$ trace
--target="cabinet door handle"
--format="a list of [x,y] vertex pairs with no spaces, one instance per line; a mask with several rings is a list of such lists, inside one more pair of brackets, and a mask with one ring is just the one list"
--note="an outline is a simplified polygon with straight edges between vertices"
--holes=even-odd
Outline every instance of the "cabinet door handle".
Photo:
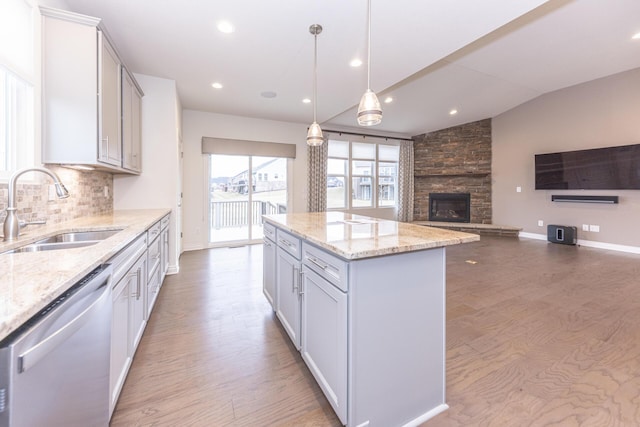
[[299,274],[299,270],[297,267],[293,267],[292,274],[293,272],[292,283],[292,292],[294,292],[295,293],[298,289],[299,288],[298,284]]
[[264,242],[265,246],[269,247],[273,246],[268,242]]
[[137,277],[137,284],[136,299],[139,300],[141,295],[141,280],[142,282],[141,272],[142,268],[138,268],[137,273],[136,271]]
[[312,263],[324,270],[325,270],[329,267],[327,266],[329,265],[320,263],[316,258],[308,257],[307,259]]
[[294,245],[287,241],[283,239],[279,239],[279,242],[283,244],[284,245],[285,245],[290,248],[294,247]]
[[305,293],[304,288],[304,271],[300,270],[299,273],[299,295],[301,296]]

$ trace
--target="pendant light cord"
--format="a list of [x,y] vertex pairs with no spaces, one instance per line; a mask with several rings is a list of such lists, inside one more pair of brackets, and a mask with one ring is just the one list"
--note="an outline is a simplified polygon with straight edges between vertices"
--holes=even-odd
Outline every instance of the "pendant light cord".
[[314,83],[313,81],[314,87],[314,95],[313,93],[314,99],[313,111],[314,115],[314,122],[317,122],[316,118],[317,100],[317,31],[314,35]]
[[370,44],[371,36],[371,0],[368,0],[368,15],[367,20],[368,24],[367,45],[367,87],[370,91],[370,75],[371,53],[371,42]]

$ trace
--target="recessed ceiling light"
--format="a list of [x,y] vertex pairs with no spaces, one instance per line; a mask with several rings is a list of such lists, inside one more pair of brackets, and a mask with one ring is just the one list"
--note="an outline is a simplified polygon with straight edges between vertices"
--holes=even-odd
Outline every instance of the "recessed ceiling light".
[[632,36],[632,39],[636,40],[640,40],[640,32],[637,33]]
[[261,92],[261,96],[265,98],[271,99],[276,97],[277,95],[277,93],[273,91],[263,91],[265,92]]
[[220,89],[224,86],[222,84],[218,82],[213,82],[211,86],[216,89]]
[[459,112],[458,111],[457,109],[454,109],[450,110],[449,114],[451,115],[455,115]]
[[227,34],[233,33],[235,30],[234,26],[229,22],[227,21],[219,21],[217,24],[217,29],[221,32]]
[[351,60],[349,64],[352,67],[360,67],[362,64],[362,60],[356,58],[356,59]]
[[307,98],[305,98],[301,101],[306,104],[307,104],[311,103],[311,99]]
[[393,100],[394,99],[390,96],[389,96],[384,99],[384,103],[388,103],[387,104],[392,102]]

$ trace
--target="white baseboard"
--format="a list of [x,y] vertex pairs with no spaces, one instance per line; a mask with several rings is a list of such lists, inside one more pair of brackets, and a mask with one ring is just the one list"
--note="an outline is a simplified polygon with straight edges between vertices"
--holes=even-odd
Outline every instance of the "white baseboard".
[[184,252],[191,251],[206,249],[208,248],[200,245],[194,245],[192,246],[183,246],[183,248],[182,248]]
[[402,427],[416,427],[422,424],[428,420],[443,412],[450,407],[444,403],[437,406],[429,411],[410,421]]
[[547,236],[542,234],[529,233],[520,231],[518,235],[520,237],[532,239],[537,240],[547,240]]
[[[577,241],[577,245],[596,248],[616,251],[636,254],[640,254],[640,247],[624,245],[593,241],[588,240],[578,239]],[[519,237],[532,239],[539,240],[547,240],[547,236],[543,234],[530,233],[524,232],[520,232]]]

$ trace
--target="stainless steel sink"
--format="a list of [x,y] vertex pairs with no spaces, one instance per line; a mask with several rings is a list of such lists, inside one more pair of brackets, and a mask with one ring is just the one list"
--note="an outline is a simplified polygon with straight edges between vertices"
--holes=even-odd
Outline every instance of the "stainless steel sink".
[[62,233],[42,239],[32,243],[3,252],[1,254],[7,254],[27,252],[47,251],[83,247],[94,245],[118,233],[121,229],[113,230],[74,232]]
[[91,231],[72,232],[62,233],[34,242],[33,244],[55,243],[68,242],[77,242],[98,241],[105,240],[122,230],[120,228],[115,230]]

